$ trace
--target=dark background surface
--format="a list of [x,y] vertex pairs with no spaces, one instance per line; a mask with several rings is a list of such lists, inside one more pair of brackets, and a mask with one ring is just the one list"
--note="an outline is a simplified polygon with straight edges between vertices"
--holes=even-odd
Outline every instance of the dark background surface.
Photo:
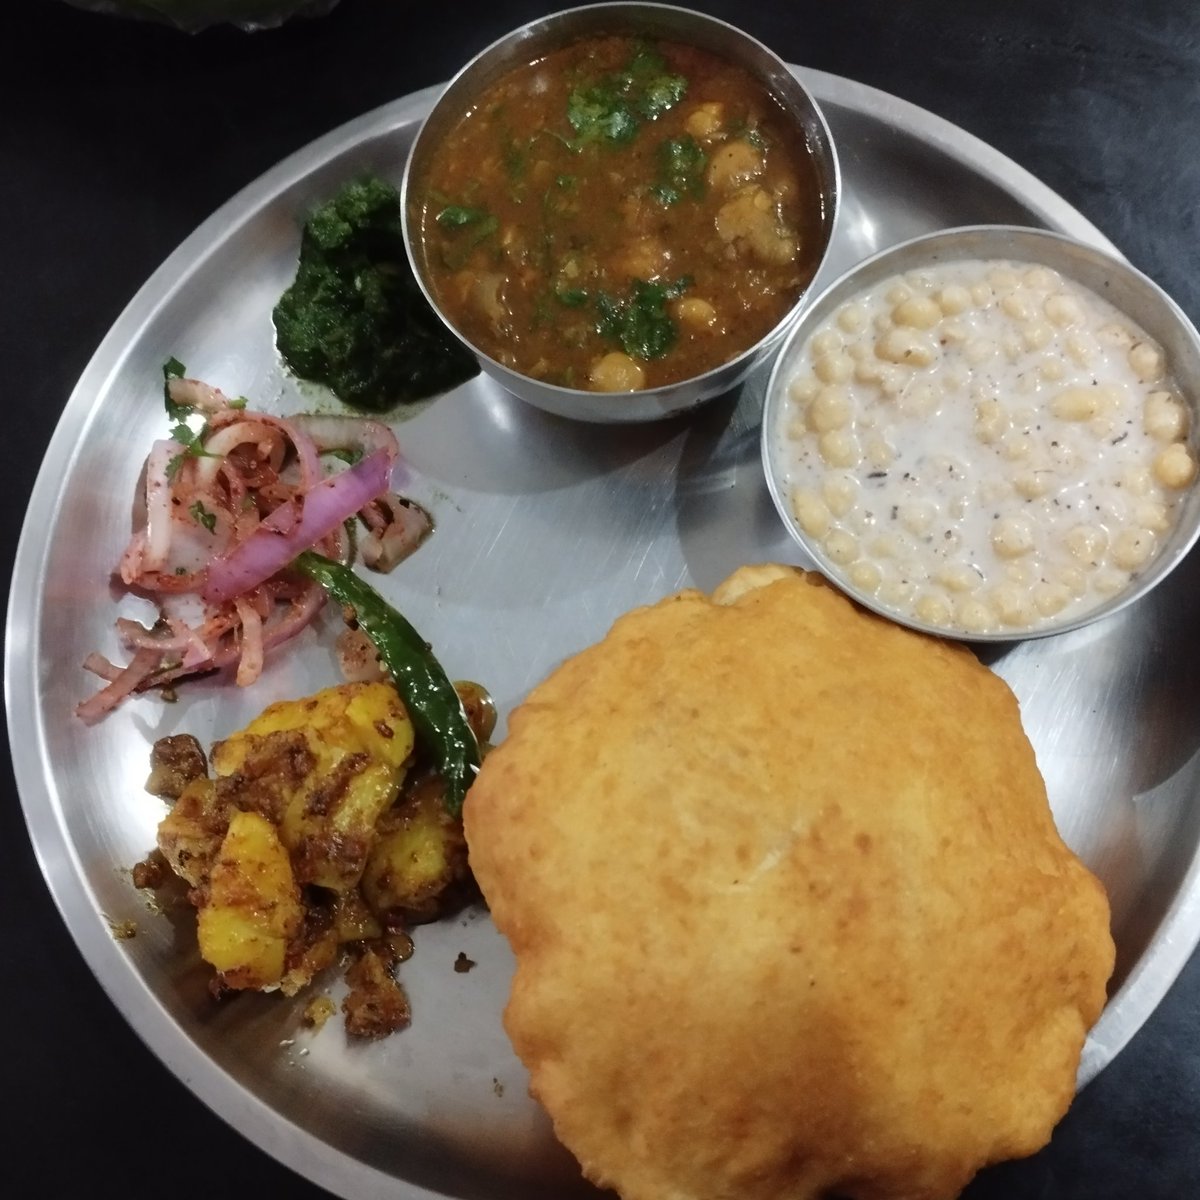
[[[464,0],[438,6],[386,0],[344,0],[329,17],[250,35],[228,28],[195,35],[83,13],[51,0],[8,0],[0,17],[0,370],[9,433],[1,439],[5,591],[29,490],[58,414],[96,345],[142,282],[202,218],[279,159],[368,108],[449,77],[465,58],[511,27],[555,5]],[[712,0],[694,4],[742,25],[791,61],[854,78],[926,107],[991,143],[1061,193],[1200,320],[1197,232],[1200,188],[1200,5],[1188,1],[1002,0],[983,6],[956,0],[840,0],[751,5]],[[201,1105],[144,1048],[90,975],[51,904],[25,831],[10,769],[3,772],[0,817],[3,986],[0,990],[0,1070],[6,1102],[0,1141],[0,1191],[58,1198],[95,1190],[178,1200],[259,1194],[307,1198],[327,1195],[257,1150]],[[1123,1053],[1077,1101],[1046,1150],[1031,1160],[984,1172],[966,1194],[973,1200],[1179,1200],[1200,1195],[1200,960],[1194,959],[1158,1011]]]

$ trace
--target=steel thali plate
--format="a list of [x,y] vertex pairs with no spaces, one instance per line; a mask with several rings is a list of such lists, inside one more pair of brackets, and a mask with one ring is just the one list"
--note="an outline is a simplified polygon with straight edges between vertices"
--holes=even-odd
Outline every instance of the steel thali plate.
[[[71,715],[92,684],[78,666],[92,649],[115,653],[116,598],[105,587],[129,532],[133,487],[151,439],[162,434],[160,364],[174,354],[195,375],[276,412],[309,410],[322,400],[279,368],[269,312],[294,272],[299,220],[347,178],[371,168],[399,181],[409,142],[437,92],[430,88],[361,117],[288,158],[214,213],[150,278],[101,344],[67,404],[31,498],[9,601],[6,683],[13,761],[34,847],[68,927],[100,983],[147,1044],[202,1100],[267,1152],[341,1197],[563,1200],[591,1195],[534,1103],[499,1022],[513,964],[482,911],[417,930],[417,952],[401,974],[414,1010],[413,1028],[382,1043],[349,1045],[336,1019],[317,1035],[297,1032],[304,998],[250,995],[213,1005],[191,922],[151,915],[127,872],[151,848],[163,805],[143,791],[149,742],[173,732],[194,732],[205,744],[238,728],[266,704],[335,682],[332,617],[310,630],[246,692],[221,679],[189,685],[174,706],[143,697],[91,729]],[[395,421],[409,473],[397,486],[434,512],[437,535],[380,587],[434,645],[452,676],[485,682],[503,715],[561,659],[602,636],[619,613],[688,585],[708,590],[744,562],[798,560],[761,478],[758,430],[766,367],[735,394],[688,416],[653,425],[601,427],[572,423],[524,406],[483,376]],[[1195,554],[1154,594],[1109,620],[1077,633],[989,650],[987,661],[1016,691],[1063,836],[1103,880],[1110,894],[1118,959],[1110,1003],[1084,1049],[1081,1084],[1109,1062],[1157,1005],[1200,937],[1200,768],[1196,641],[1183,626],[1200,572]],[[840,152],[846,195],[824,280],[885,246],[943,226],[996,222],[1044,226],[1113,249],[1094,226],[1026,171],[962,130],[905,102],[832,75],[798,70],[824,109]],[[114,939],[113,922],[137,921],[136,938]],[[453,970],[459,951],[478,964],[466,975]]]

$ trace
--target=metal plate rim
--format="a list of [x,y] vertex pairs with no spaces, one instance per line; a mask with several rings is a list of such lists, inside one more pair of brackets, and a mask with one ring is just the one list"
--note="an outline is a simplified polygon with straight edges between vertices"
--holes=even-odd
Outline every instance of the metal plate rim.
[[[208,249],[270,199],[348,147],[421,117],[443,85],[435,85],[399,98],[350,121],[302,147],[244,187],[195,229],[145,282],[113,324],[84,369],[60,417],[33,487],[15,559],[6,621],[5,696],[14,773],[31,842],[48,889],[78,949],[105,992],[148,1047],[197,1098],[281,1163],[334,1193],[355,1200],[386,1196],[433,1200],[441,1195],[387,1173],[322,1141],[243,1088],[178,1030],[109,933],[64,826],[53,781],[46,774],[41,722],[27,699],[38,691],[36,655],[41,610],[30,599],[42,595],[49,548],[37,531],[57,512],[59,483],[69,468],[104,393],[140,328],[180,289]],[[961,163],[1036,210],[1047,225],[1121,254],[1100,230],[1040,180],[982,140],[929,111],[880,90],[830,73],[792,66],[820,103],[835,104],[901,129]],[[1162,999],[1200,940],[1200,847],[1196,848],[1181,888],[1154,936],[1155,951],[1142,958],[1113,997],[1089,1039],[1080,1070],[1080,1085],[1088,1081],[1120,1051]]]

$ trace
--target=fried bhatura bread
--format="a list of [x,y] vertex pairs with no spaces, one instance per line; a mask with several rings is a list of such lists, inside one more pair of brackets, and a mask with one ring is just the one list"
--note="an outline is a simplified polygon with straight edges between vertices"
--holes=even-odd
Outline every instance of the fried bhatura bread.
[[934,1200],[955,1196],[981,1165],[1037,1150],[1071,1102],[1084,1034],[1100,1013],[1114,959],[1105,891],[1059,839],[1013,693],[964,648],[915,634],[859,610],[815,577],[783,567],[743,568],[710,598],[690,590],[620,618],[605,639],[558,668],[512,715],[509,738],[488,756],[464,810],[471,862],[496,924],[510,941],[518,964],[504,1023],[538,1098],[589,1178],[632,1200]]

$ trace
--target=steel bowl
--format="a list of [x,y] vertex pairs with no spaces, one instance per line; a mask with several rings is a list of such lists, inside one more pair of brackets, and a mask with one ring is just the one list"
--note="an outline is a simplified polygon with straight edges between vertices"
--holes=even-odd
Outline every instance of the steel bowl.
[[789,333],[777,357],[767,386],[762,429],[762,460],[770,493],[782,520],[807,560],[860,605],[921,632],[973,642],[1005,642],[1052,635],[1076,629],[1122,610],[1157,586],[1180,562],[1200,537],[1200,482],[1193,481],[1181,502],[1176,520],[1155,557],[1121,591],[1087,609],[1027,627],[1008,627],[994,632],[972,632],[941,625],[929,625],[858,587],[799,524],[789,503],[786,433],[789,416],[788,384],[806,352],[810,338],[840,306],[894,276],[940,264],[964,260],[1006,260],[1045,266],[1105,299],[1159,343],[1166,356],[1168,370],[1188,406],[1190,418],[1188,441],[1194,459],[1197,455],[1200,397],[1200,336],[1188,317],[1158,285],[1123,259],[1063,235],[1036,228],[985,225],[950,229],[914,238],[869,257],[841,275],[812,300]]
[[801,128],[813,159],[822,195],[821,251],[812,273],[815,278],[831,242],[841,193],[839,164],[830,132],[817,103],[784,62],[757,40],[723,21],[690,10],[658,4],[610,3],[572,9],[536,19],[507,34],[477,55],[452,79],[429,113],[411,147],[401,186],[406,248],[415,275],[430,306],[478,360],[481,369],[522,400],[559,416],[603,423],[652,421],[686,411],[729,391],[774,352],[808,297],[807,288],[788,312],[763,338],[726,362],[698,376],[664,386],[629,392],[601,392],[553,385],[524,375],[495,360],[461,333],[442,310],[428,281],[426,257],[418,229],[423,182],[431,152],[476,102],[479,95],[509,71],[588,36],[615,34],[685,42],[720,56],[750,71]]

